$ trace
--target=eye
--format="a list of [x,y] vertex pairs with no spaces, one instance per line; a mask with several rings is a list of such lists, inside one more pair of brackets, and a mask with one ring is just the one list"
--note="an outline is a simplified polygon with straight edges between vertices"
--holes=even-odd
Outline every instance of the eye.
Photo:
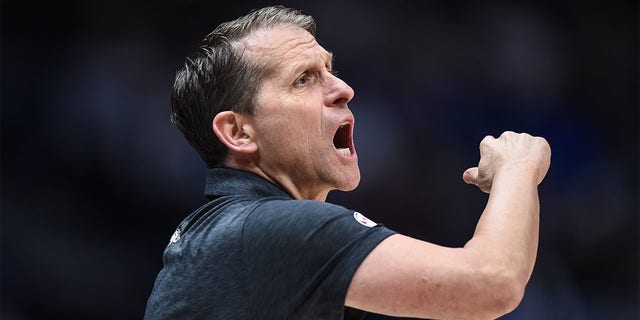
[[299,77],[296,81],[296,84],[299,85],[304,85],[308,83],[309,81],[308,75],[304,74],[303,75]]
[[298,87],[306,85],[314,80],[314,75],[308,73],[304,73],[295,80],[294,85]]

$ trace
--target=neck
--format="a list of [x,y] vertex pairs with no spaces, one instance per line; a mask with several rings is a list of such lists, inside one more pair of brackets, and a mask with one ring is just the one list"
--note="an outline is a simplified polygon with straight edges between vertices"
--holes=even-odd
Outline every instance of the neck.
[[233,160],[228,160],[225,164],[226,167],[250,172],[254,173],[260,176],[283,189],[295,199],[302,200],[309,200],[326,201],[328,194],[331,189],[327,188],[317,188],[318,190],[311,188],[301,188],[295,183],[291,177],[283,173],[269,173],[264,170],[253,162],[247,161],[248,162]]

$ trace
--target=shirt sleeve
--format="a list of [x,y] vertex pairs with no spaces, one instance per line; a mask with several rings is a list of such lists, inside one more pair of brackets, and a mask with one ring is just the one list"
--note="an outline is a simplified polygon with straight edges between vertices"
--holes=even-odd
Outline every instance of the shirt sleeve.
[[375,224],[358,213],[340,206],[317,201],[293,200],[277,200],[263,202],[248,216],[243,229],[242,249],[247,285],[250,290],[249,297],[256,319],[343,319],[346,293],[354,273],[367,255],[383,240],[395,232],[379,224]]

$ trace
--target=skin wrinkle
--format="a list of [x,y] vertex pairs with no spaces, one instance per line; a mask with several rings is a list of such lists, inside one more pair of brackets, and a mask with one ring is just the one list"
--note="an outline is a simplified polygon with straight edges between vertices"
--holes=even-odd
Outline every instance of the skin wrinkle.
[[[333,139],[340,123],[345,120],[354,123],[353,117],[346,104],[353,96],[353,90],[331,72],[333,55],[319,45],[313,36],[305,30],[295,26],[280,25],[272,28],[265,28],[257,30],[242,40],[248,57],[261,61],[274,61],[271,71],[263,81],[258,94],[254,117],[249,120],[256,131],[255,139],[258,146],[258,168],[266,178],[282,186],[297,198],[308,198],[324,201],[329,191],[336,189],[351,190],[358,184],[360,177],[355,153],[349,158],[339,155],[333,144]],[[308,82],[303,84],[295,83],[303,75],[308,76]]]
[[[275,45],[275,42],[271,42],[269,36],[269,32],[276,28],[290,28],[293,26],[283,25],[279,25],[272,27],[259,29],[248,35],[239,41],[244,48],[244,51],[249,53],[248,57],[257,60],[266,60],[268,65],[272,61],[280,61],[279,63],[270,65],[266,80],[274,76],[274,71],[278,69],[277,67],[287,61],[286,55],[291,52],[292,49],[298,46],[305,48],[305,51],[318,44],[315,39],[310,33],[308,39],[305,41],[298,41],[302,38],[294,38],[287,41],[280,45]],[[275,59],[260,59],[260,57],[264,57],[260,51],[273,53]],[[292,58],[300,55],[304,51],[302,51]],[[277,55],[276,51],[283,51]],[[272,46],[268,46],[268,44],[273,44]],[[261,45],[262,43],[266,45]]]

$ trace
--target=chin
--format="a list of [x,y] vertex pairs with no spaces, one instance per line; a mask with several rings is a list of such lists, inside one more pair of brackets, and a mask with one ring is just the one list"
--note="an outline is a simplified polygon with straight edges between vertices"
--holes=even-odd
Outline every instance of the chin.
[[358,169],[354,174],[347,174],[343,175],[343,178],[340,185],[337,189],[343,191],[351,191],[355,189],[359,184],[360,180],[360,173]]
[[353,184],[355,185],[345,187],[343,188],[339,188],[338,190],[347,192],[349,191],[353,191],[358,185],[358,183]]

